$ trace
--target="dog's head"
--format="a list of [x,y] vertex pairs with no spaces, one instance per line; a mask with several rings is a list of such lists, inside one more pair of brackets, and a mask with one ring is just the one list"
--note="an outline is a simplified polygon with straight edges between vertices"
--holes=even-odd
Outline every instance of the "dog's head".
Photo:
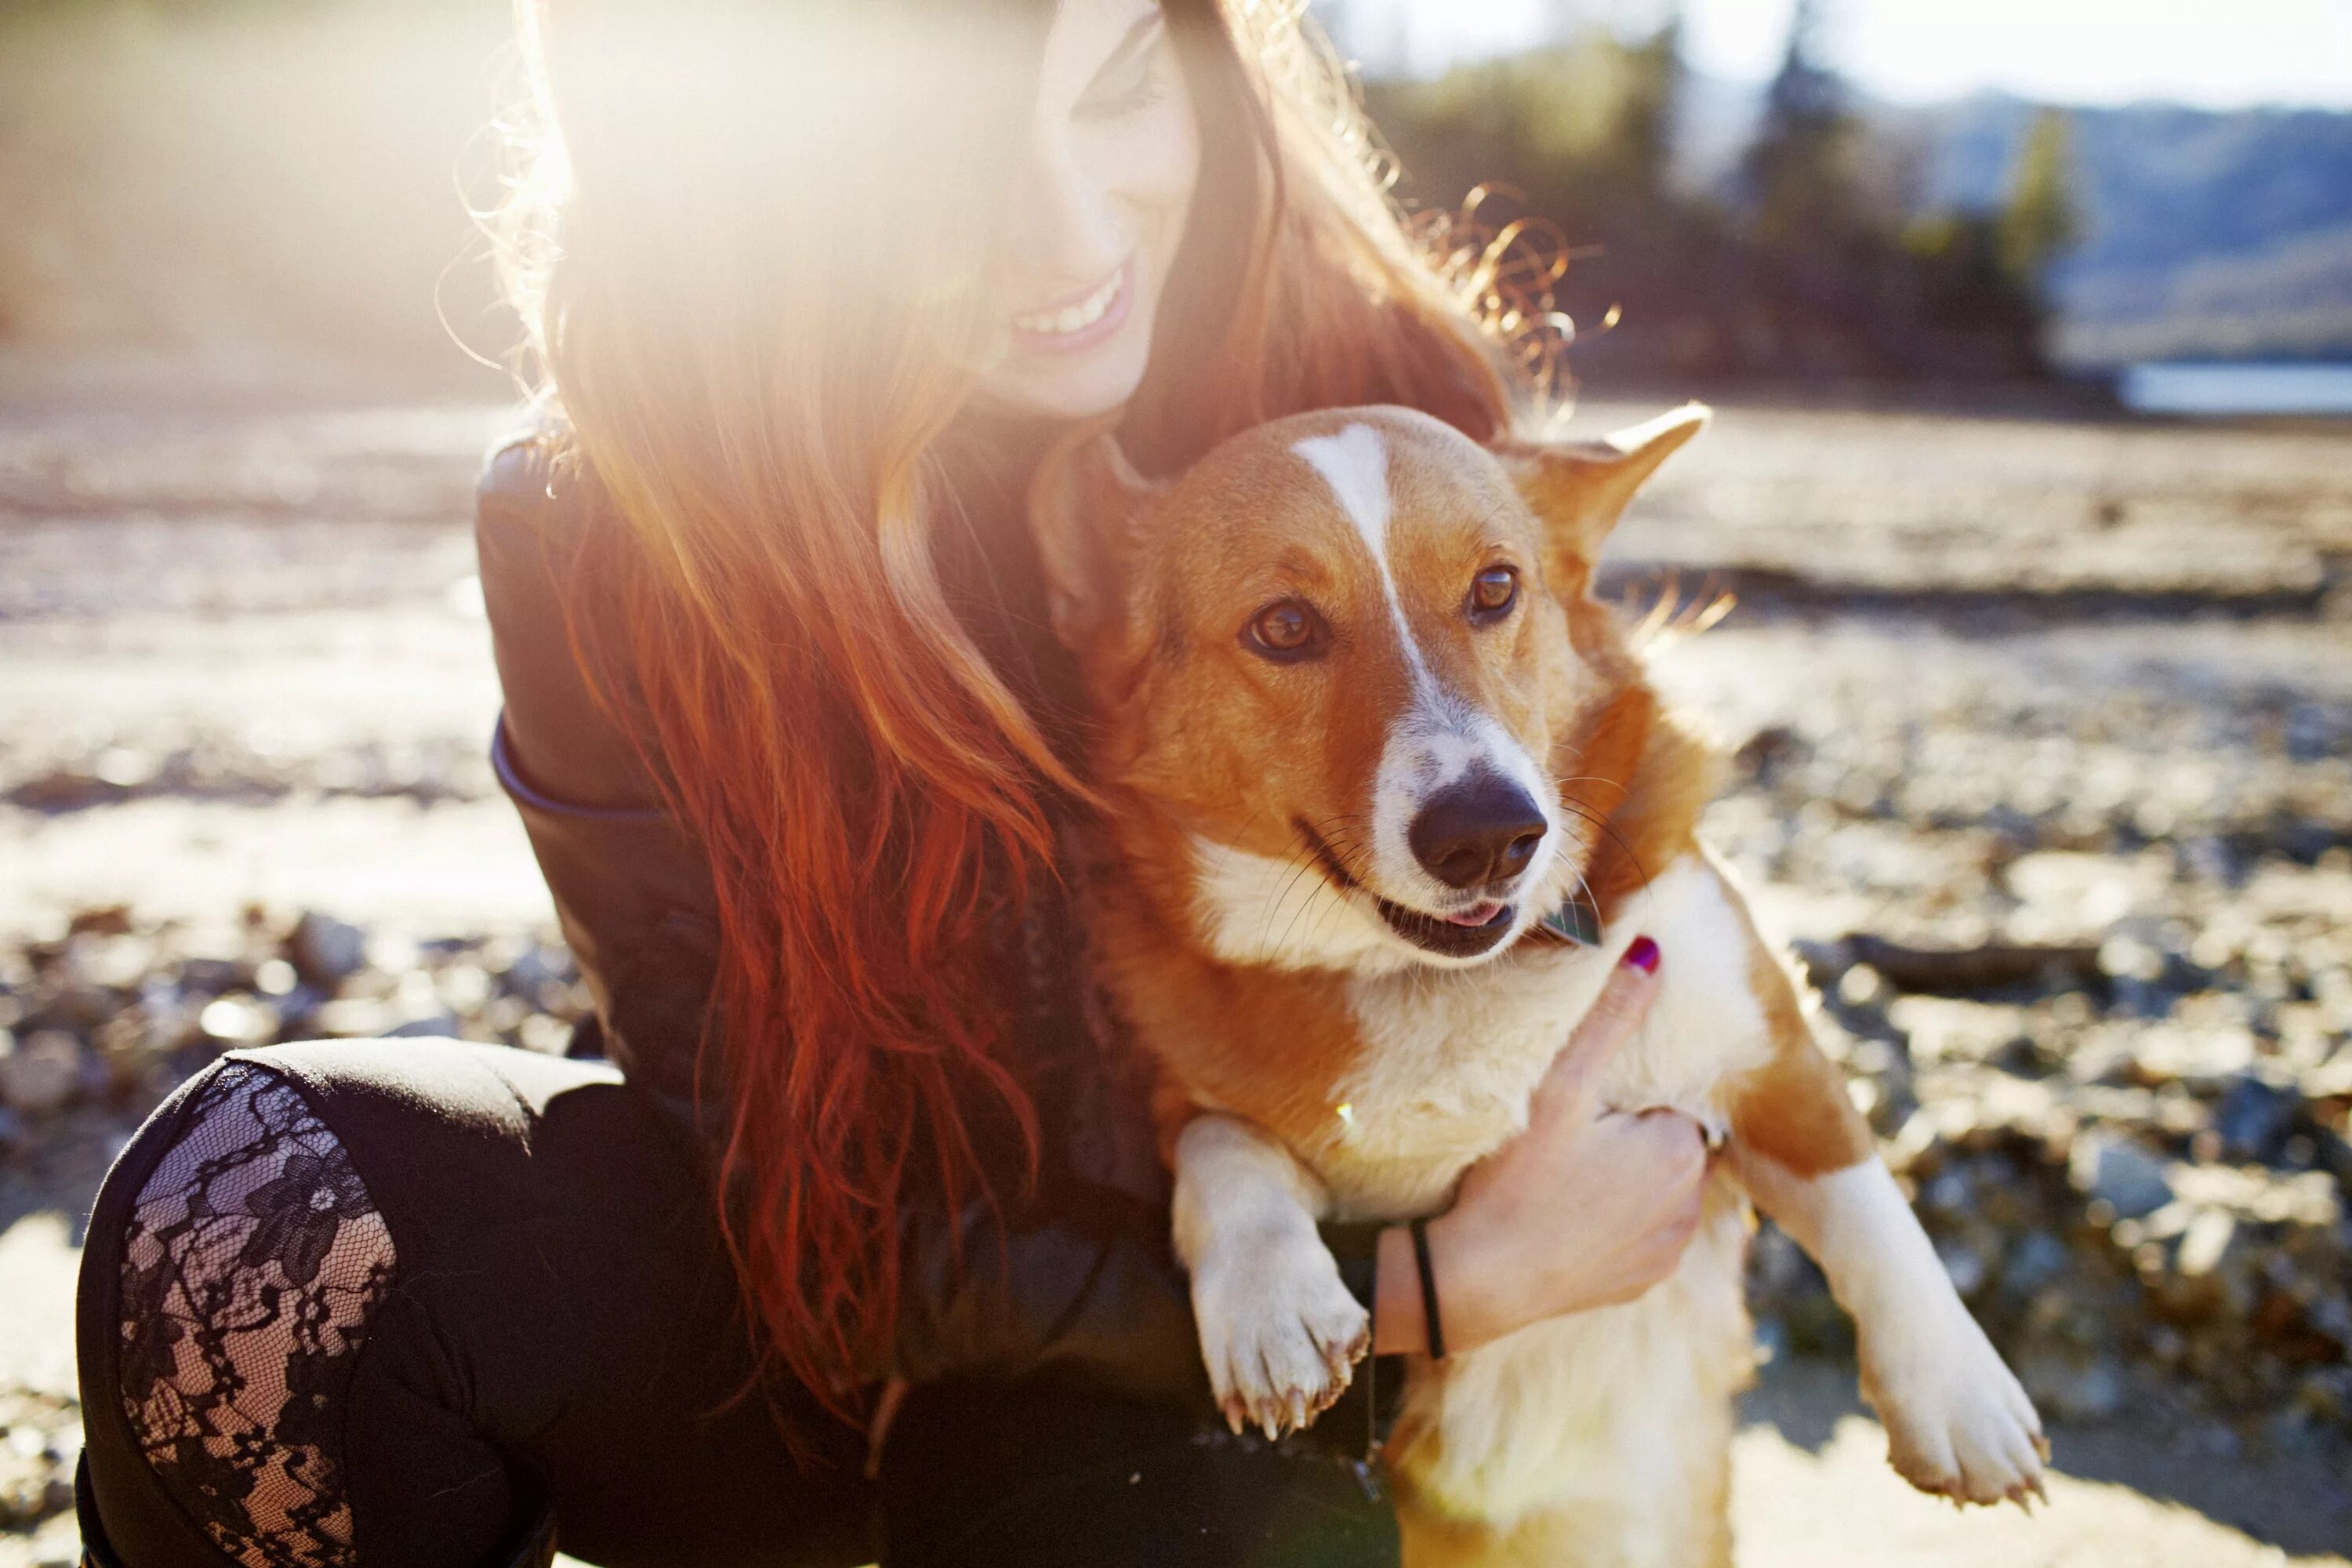
[[[1139,479],[1107,434],[1073,440],[1047,458],[1032,490],[1032,515],[1060,637],[1079,658],[1098,726],[1096,773],[1117,807],[1122,851],[1170,907],[1188,910],[1206,948],[1230,962],[1359,970],[1475,963],[1499,952],[1573,889],[1591,853],[1598,814],[1577,805],[1600,716],[1641,677],[1614,616],[1589,597],[1598,550],[1639,484],[1706,421],[1696,405],[1601,443],[1482,447],[1432,417],[1391,406],[1295,416],[1234,437],[1164,488]],[[1612,785],[1622,791],[1633,759],[1622,758]]]

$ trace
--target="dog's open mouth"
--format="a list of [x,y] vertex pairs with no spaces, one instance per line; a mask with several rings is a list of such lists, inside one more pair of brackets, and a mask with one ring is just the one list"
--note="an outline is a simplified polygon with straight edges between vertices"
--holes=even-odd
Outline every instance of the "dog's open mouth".
[[1428,915],[1376,897],[1376,906],[1383,920],[1403,938],[1430,952],[1447,957],[1475,957],[1491,950],[1512,930],[1517,906],[1486,900],[1463,915],[1449,918]]
[[1433,915],[1402,906],[1366,889],[1349,870],[1330,846],[1303,820],[1293,826],[1304,837],[1329,879],[1343,891],[1361,892],[1371,898],[1382,920],[1403,939],[1433,954],[1454,958],[1475,958],[1496,948],[1513,930],[1517,906],[1492,900],[1484,900],[1452,916]]

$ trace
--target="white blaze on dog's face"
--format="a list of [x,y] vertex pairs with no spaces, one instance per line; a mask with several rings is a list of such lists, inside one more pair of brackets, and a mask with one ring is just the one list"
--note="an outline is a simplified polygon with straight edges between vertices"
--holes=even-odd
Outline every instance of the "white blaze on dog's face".
[[1072,445],[1049,458],[1033,494],[1033,517],[1062,637],[1079,656],[1104,737],[1095,758],[1102,781],[1146,810],[1122,825],[1129,868],[1195,916],[1206,947],[1229,962],[1357,970],[1474,963],[1500,951],[1570,887],[1591,847],[1585,823],[1563,805],[1552,759],[1560,735],[1609,690],[1612,675],[1581,653],[1570,616],[1607,615],[1586,597],[1593,554],[1637,482],[1699,426],[1703,410],[1668,417],[1622,446],[1486,448],[1415,411],[1382,406],[1297,416],[1232,437],[1171,486],[1154,490],[1132,475],[1107,436]]

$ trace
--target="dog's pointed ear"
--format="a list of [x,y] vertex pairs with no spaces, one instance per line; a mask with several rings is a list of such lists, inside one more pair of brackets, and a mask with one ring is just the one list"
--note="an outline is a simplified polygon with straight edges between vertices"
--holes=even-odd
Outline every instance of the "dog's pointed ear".
[[1580,591],[1602,546],[1636,492],[1665,458],[1695,437],[1712,417],[1710,408],[1694,402],[1640,425],[1618,431],[1600,442],[1505,443],[1495,448],[1517,489],[1546,529],[1549,578],[1562,591]]
[[1126,619],[1131,567],[1144,515],[1163,487],[1146,479],[1133,468],[1108,429],[1098,426],[1059,442],[1040,463],[1029,490],[1029,523],[1038,549],[1055,633],[1065,645],[1082,655]]

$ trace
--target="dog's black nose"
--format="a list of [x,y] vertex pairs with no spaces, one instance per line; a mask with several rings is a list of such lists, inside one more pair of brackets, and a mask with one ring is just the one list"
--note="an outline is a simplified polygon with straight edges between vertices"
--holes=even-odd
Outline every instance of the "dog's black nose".
[[1408,841],[1418,861],[1435,878],[1452,888],[1469,889],[1520,873],[1531,860],[1549,826],[1542,812],[1519,785],[1491,772],[1476,770],[1427,800],[1408,828]]

